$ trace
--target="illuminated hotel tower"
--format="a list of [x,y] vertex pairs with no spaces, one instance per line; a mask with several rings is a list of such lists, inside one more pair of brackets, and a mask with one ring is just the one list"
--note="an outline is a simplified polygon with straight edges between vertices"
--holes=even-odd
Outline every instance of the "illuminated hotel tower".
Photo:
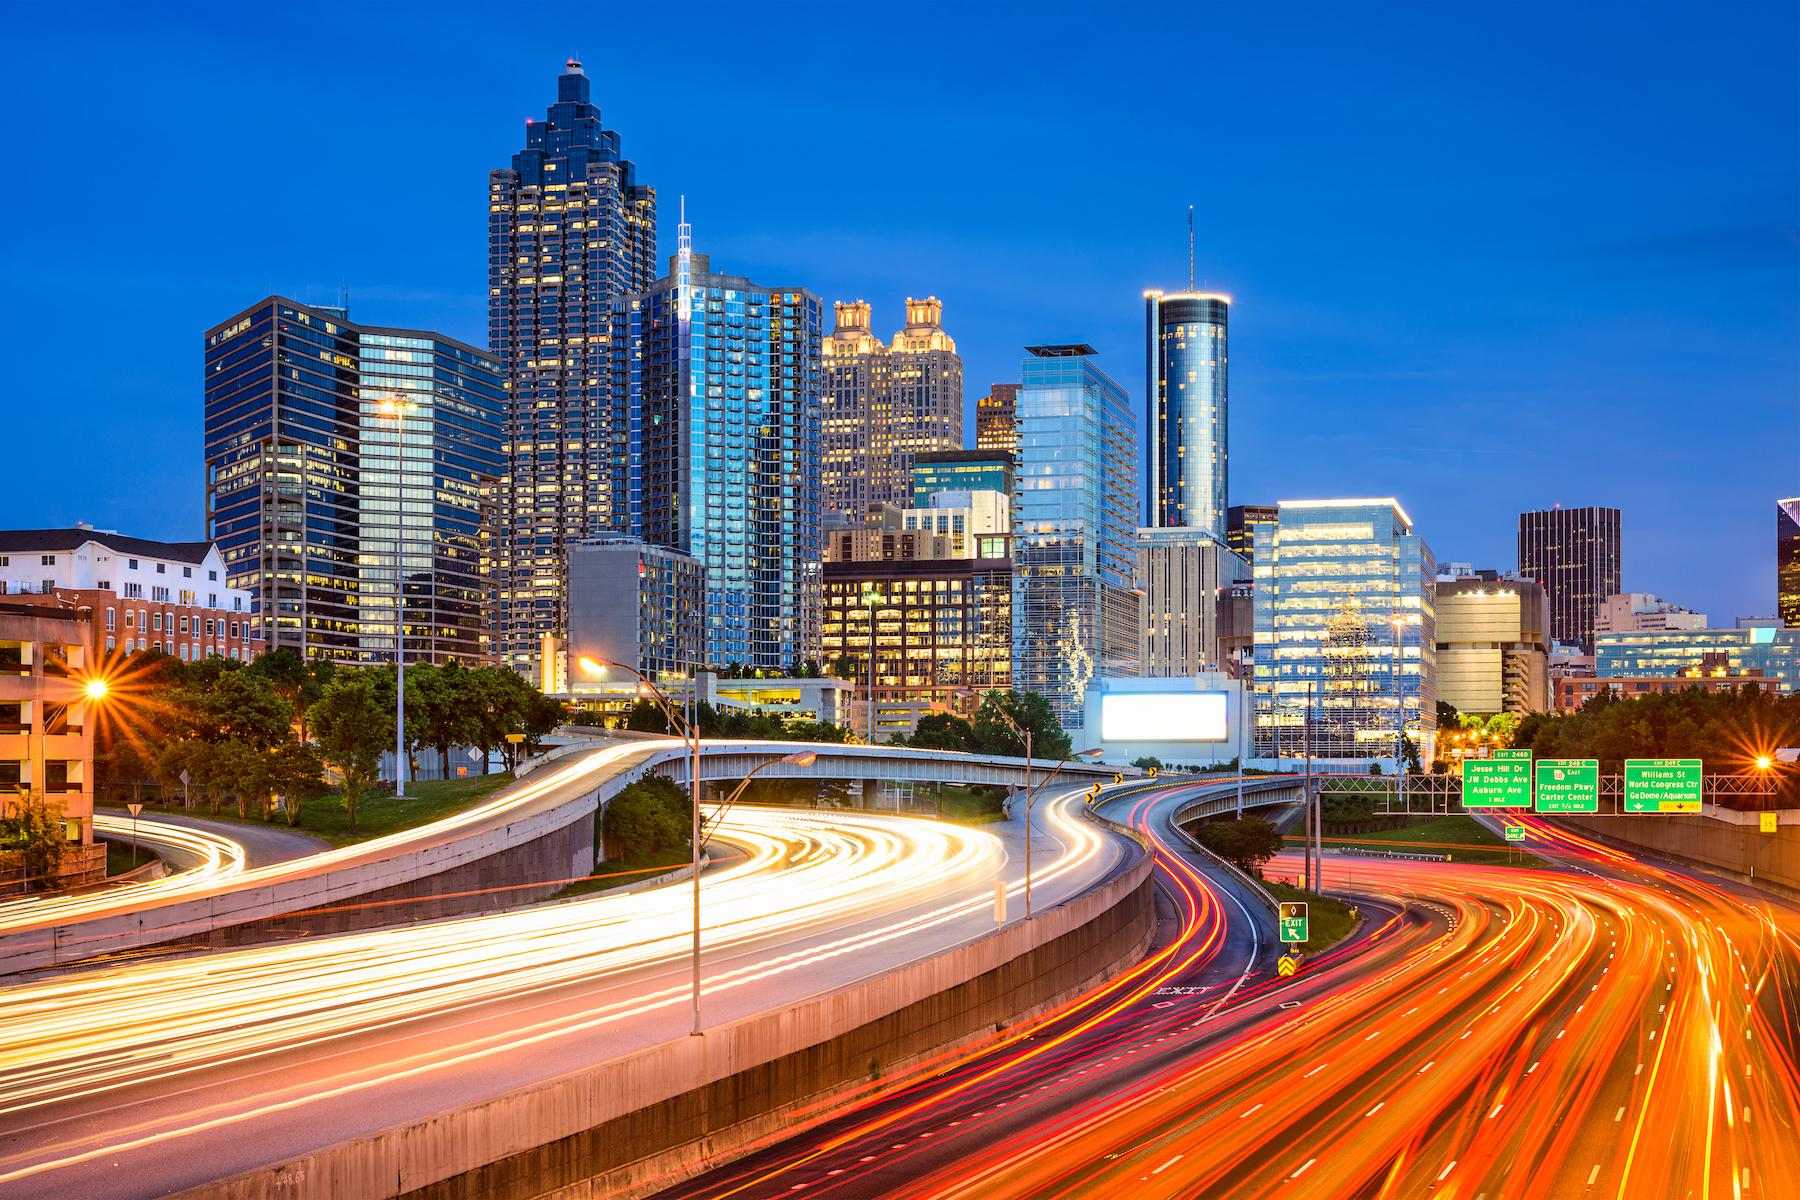
[[1172,294],[1147,291],[1147,405],[1146,522],[1149,527],[1187,527],[1202,530],[1223,544],[1227,535],[1228,477],[1228,342],[1229,296],[1191,292]]

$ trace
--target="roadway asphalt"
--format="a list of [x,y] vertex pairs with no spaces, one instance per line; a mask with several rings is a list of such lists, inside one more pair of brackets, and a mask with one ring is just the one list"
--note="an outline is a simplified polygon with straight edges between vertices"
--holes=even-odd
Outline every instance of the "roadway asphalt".
[[[164,1195],[392,1127],[685,1037],[690,1029],[685,886],[469,918],[101,971],[4,992],[10,1019],[0,1030],[0,1192],[9,1197],[134,1197]],[[1023,853],[1016,822],[974,830],[914,819],[777,809],[735,811],[725,833],[753,856],[707,880],[704,1023],[714,1025],[792,1005],[990,932],[994,878],[1020,879]],[[1128,860],[1133,848],[1073,814],[1073,798],[1041,807],[1035,845],[1038,905],[1046,907],[1087,889]]]
[[[1355,933],[1284,981],[1268,976],[1268,953],[1231,936],[1240,913],[1218,876],[1187,861],[1158,822],[1191,785],[1172,783],[1129,815],[1161,840],[1159,882],[1183,929],[1141,972],[977,1057],[674,1188],[672,1197],[749,1198],[795,1193],[848,1197],[1291,1196],[1789,1197],[1800,1170],[1796,909],[1767,897],[1647,863],[1543,827],[1533,848],[1558,868],[1535,870],[1327,857],[1327,890],[1355,892],[1363,919]],[[1298,873],[1298,856],[1283,856],[1269,874]]]
[[[196,829],[237,843],[244,848],[245,866],[250,869],[300,859],[331,849],[330,843],[299,830],[289,829],[273,824],[262,826],[144,810],[137,818],[140,844],[150,845],[175,868],[187,869],[200,865],[203,857],[188,846],[157,839],[156,828],[163,826]],[[128,810],[97,805],[96,811],[125,820],[131,819]]]

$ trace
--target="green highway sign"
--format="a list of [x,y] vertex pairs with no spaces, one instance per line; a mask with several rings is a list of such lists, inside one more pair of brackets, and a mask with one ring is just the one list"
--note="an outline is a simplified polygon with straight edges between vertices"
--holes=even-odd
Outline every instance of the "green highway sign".
[[1531,750],[1496,750],[1490,759],[1465,759],[1463,763],[1463,789],[1462,801],[1465,807],[1503,808],[1529,808],[1531,804]]
[[1598,813],[1599,765],[1597,760],[1541,760],[1535,766],[1536,812]]
[[1279,914],[1280,942],[1294,944],[1305,943],[1308,939],[1308,904],[1304,902],[1281,902],[1279,906]]
[[1625,759],[1625,812],[1700,812],[1703,764],[1701,759]]
[[1525,840],[1526,832],[1525,827],[1517,825],[1507,825],[1504,831],[1506,840],[1516,842]]

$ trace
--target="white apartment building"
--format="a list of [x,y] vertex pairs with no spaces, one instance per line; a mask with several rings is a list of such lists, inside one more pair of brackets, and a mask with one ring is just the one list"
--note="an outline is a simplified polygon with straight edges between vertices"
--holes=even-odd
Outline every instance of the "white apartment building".
[[65,607],[92,607],[100,652],[157,649],[191,662],[215,654],[247,662],[267,648],[251,627],[252,604],[248,592],[226,587],[223,561],[213,542],[162,543],[80,525],[67,529],[0,531],[0,586],[8,597],[36,597],[36,602]]

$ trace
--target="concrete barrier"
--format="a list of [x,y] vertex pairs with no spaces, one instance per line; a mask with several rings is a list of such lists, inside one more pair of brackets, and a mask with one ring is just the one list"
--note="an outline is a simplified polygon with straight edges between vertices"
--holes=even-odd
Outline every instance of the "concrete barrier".
[[1155,925],[1150,855],[1140,850],[1098,886],[1056,907],[944,952],[777,1012],[766,1013],[539,1084],[179,1194],[191,1200],[354,1200],[393,1197],[446,1200],[542,1197],[628,1200],[653,1193],[734,1158],[760,1139],[789,1135],[868,1095],[871,1061],[899,1067],[941,1050],[991,1038],[997,1026],[1064,1002],[1131,967],[1148,951]]
[[1760,832],[1760,813],[1723,810],[1701,814],[1636,815],[1593,817],[1563,814],[1550,819],[1605,844],[1662,857],[1682,865],[1699,868],[1800,901],[1800,808],[1777,811],[1778,827],[1775,833]]

